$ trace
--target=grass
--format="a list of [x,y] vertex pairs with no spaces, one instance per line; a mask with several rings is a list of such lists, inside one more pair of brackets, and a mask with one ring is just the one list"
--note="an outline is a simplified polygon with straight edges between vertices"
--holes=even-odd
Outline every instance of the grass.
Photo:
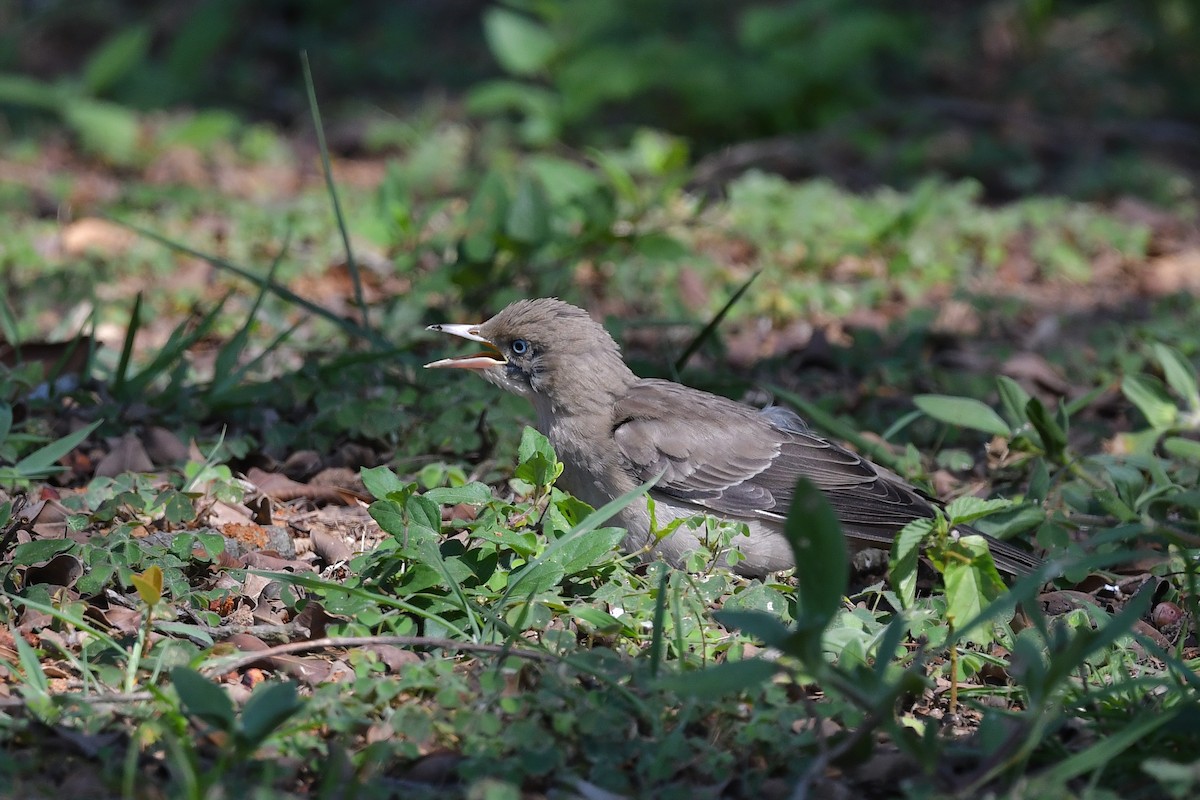
[[[1101,311],[1167,246],[1152,225],[1108,209],[1042,197],[986,208],[969,182],[853,196],[829,184],[747,175],[705,203],[686,193],[686,150],[676,139],[643,131],[624,151],[522,154],[496,135],[421,116],[394,158],[331,164],[359,273],[354,283],[325,188],[287,141],[258,132],[255,146],[164,147],[110,199],[73,202],[77,217],[113,219],[161,237],[97,238],[93,250],[62,248],[63,223],[37,215],[38,203],[65,203],[108,174],[98,167],[63,173],[28,143],[0,154],[27,167],[29,180],[0,196],[14,223],[0,250],[7,284],[5,331],[25,342],[87,335],[100,343],[70,369],[61,344],[39,361],[27,350],[0,369],[0,553],[0,738],[15,757],[0,764],[0,792],[15,798],[65,792],[64,763],[98,796],[207,798],[232,795],[345,797],[583,795],[820,797],[839,790],[869,796],[1186,796],[1194,789],[1197,478],[1194,303],[1165,296],[1112,320]],[[819,426],[876,448],[892,467],[950,494],[998,494],[1005,502],[957,501],[948,512],[995,535],[1035,540],[1053,562],[1047,573],[1000,591],[985,555],[938,523],[902,536],[887,582],[813,561],[796,580],[736,578],[722,552],[740,533],[708,520],[714,548],[680,570],[623,555],[606,517],[553,488],[557,462],[546,441],[523,428],[529,409],[479,382],[437,379],[417,370],[436,346],[421,331],[429,321],[479,319],[516,297],[556,293],[612,312],[632,361],[661,375],[688,352],[687,380],[741,394],[774,386],[781,401],[807,402]],[[998,373],[997,363],[1031,351],[1068,379],[1067,397]],[[1019,346],[1021,330],[1064,309],[1087,322],[1041,344]],[[816,341],[781,343],[780,333],[809,323],[826,332],[829,365],[796,370],[794,358],[820,353]],[[774,344],[749,367],[729,358],[746,338]],[[931,586],[918,572],[914,544],[924,536],[938,574]],[[948,329],[939,317],[950,300],[969,310],[976,324]],[[153,177],[198,155],[203,168],[185,181]],[[807,529],[836,559],[838,531],[814,521]],[[96,475],[96,462],[120,450],[115,475]],[[273,485],[250,468],[265,466],[293,480]],[[234,194],[219,187],[234,170],[248,178]],[[153,468],[129,470],[140,448]],[[887,430],[882,446],[860,434]]]

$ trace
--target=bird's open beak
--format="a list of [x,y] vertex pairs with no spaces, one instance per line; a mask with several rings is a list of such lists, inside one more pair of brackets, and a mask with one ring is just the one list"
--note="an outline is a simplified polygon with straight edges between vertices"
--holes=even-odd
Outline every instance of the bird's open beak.
[[478,325],[466,324],[436,324],[428,326],[426,330],[441,332],[482,343],[488,348],[487,352],[474,355],[442,359],[425,364],[425,368],[452,368],[482,370],[505,365],[507,362],[497,348],[488,340],[479,334]]

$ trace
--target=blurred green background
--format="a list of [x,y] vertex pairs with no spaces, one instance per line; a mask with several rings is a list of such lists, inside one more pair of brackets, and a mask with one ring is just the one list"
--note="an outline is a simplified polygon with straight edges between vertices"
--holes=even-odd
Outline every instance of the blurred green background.
[[[1193,85],[1200,68],[1200,8],[1191,0],[1019,0],[899,2],[892,0],[792,0],[788,2],[729,2],[725,0],[430,0],[335,2],[331,0],[206,0],[190,3],[119,0],[11,0],[0,5],[0,123],[10,136],[22,134],[56,114],[112,159],[129,158],[133,150],[121,112],[183,107],[228,109],[243,118],[290,126],[308,117],[297,52],[308,51],[325,115],[336,119],[371,109],[397,113],[445,101],[472,117],[509,120],[525,144],[612,145],[642,125],[685,137],[697,159],[734,143],[788,138],[740,157],[790,177],[825,174],[850,187],[903,183],[933,173],[981,180],[988,198],[998,201],[1033,192],[1062,192],[1089,199],[1131,192],[1166,204],[1190,196],[1200,158],[1200,97]],[[736,153],[695,178],[719,183],[740,165]],[[370,146],[371,141],[334,135],[335,152]]]

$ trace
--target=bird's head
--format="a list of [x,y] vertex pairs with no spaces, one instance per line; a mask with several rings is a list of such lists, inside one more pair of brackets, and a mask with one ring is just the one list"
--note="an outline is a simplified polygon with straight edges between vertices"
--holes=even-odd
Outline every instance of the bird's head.
[[636,378],[621,359],[619,348],[607,331],[583,310],[558,299],[542,298],[515,302],[482,324],[441,324],[429,326],[428,330],[447,333],[484,344],[488,351],[475,355],[443,359],[426,364],[426,368],[454,368],[474,370],[490,382],[541,405],[546,404],[560,411],[572,411],[579,405],[608,401],[613,392],[624,390]]

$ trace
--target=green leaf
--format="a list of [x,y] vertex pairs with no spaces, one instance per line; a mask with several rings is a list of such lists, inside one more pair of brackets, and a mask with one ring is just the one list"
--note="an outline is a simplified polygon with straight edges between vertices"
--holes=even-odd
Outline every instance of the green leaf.
[[1186,401],[1188,408],[1194,411],[1200,411],[1200,391],[1197,384],[1197,376],[1195,367],[1176,350],[1159,342],[1153,345],[1153,351],[1162,369],[1168,385],[1182,398]]
[[1042,524],[1046,517],[1046,512],[1040,502],[1027,502],[1029,503],[1014,504],[1009,507],[975,523],[976,527],[983,532],[998,538],[1004,539],[1032,529]]
[[509,237],[518,242],[533,246],[546,241],[550,233],[550,210],[544,188],[534,175],[526,173],[520,177],[506,218],[505,229]]
[[[43,696],[49,692],[48,680],[37,653],[31,645],[25,640],[24,636],[10,628],[10,633],[18,652],[18,659],[24,674],[26,691],[31,690]],[[26,700],[31,699],[26,694]]]
[[7,439],[11,430],[13,415],[12,406],[8,403],[4,402],[0,402],[0,445],[2,445]]
[[1014,380],[1006,376],[1000,376],[996,379],[1002,407],[1012,428],[1019,428],[1028,421],[1025,410],[1030,399],[1030,395]]
[[739,610],[740,611],[722,610],[714,613],[714,618],[728,629],[740,631],[761,641],[765,646],[780,648],[786,646],[792,632],[777,616],[761,611]]
[[402,502],[415,488],[414,484],[404,482],[392,471],[384,466],[372,468],[360,468],[360,475],[368,491],[379,500],[390,499]]
[[482,505],[493,499],[493,494],[487,485],[476,481],[457,487],[445,487],[429,489],[421,495],[429,500],[440,505],[455,505],[459,504]]
[[205,642],[207,647],[211,647],[216,643],[209,630],[198,625],[161,620],[157,620],[154,626],[156,631],[171,633]]
[[22,543],[15,547],[12,554],[11,563],[18,566],[23,565],[38,564],[48,560],[61,553],[69,551],[76,547],[76,543],[69,539],[38,539]]
[[78,136],[86,149],[118,165],[128,165],[133,163],[139,154],[140,121],[133,111],[116,104],[99,101],[77,98],[66,102],[61,112],[66,123]]
[[951,425],[979,430],[990,434],[1008,437],[1012,435],[1011,429],[991,407],[975,399],[942,395],[917,395],[913,399],[915,405],[922,411],[933,418]]
[[1033,462],[1030,477],[1029,486],[1026,496],[1028,500],[1039,503],[1043,503],[1048,495],[1050,484],[1050,476],[1045,460],[1037,457]]
[[64,98],[64,91],[60,87],[21,75],[0,73],[0,103],[39,109],[46,111],[57,111]]
[[150,29],[148,25],[136,25],[119,32],[110,38],[96,50],[85,65],[82,77],[83,86],[89,95],[99,95],[109,90],[122,79],[145,62],[150,40]]
[[598,190],[603,185],[599,176],[589,169],[573,161],[549,155],[532,155],[526,161],[527,166],[537,177],[545,190],[548,199],[554,206],[560,206]]
[[789,603],[782,593],[769,585],[757,584],[738,592],[726,599],[723,605],[723,610],[734,612],[761,612],[771,614],[778,618],[789,618]]
[[1200,441],[1178,437],[1166,437],[1162,443],[1163,449],[1170,455],[1196,463],[1200,463]]
[[823,629],[840,609],[848,579],[848,552],[839,522],[827,500],[812,482],[802,476],[797,484],[784,526],[784,533],[792,549],[796,565],[795,572],[801,617],[812,630]]
[[894,541],[889,566],[892,583],[896,590],[904,608],[911,608],[915,602],[919,558],[922,546],[934,527],[934,519],[923,518],[913,520],[906,524],[897,535]]
[[488,262],[496,251],[498,233],[502,230],[507,214],[509,202],[507,190],[499,173],[493,170],[487,173],[480,183],[464,217],[465,230],[460,245],[461,254],[466,261],[474,263]]
[[1161,382],[1151,376],[1135,375],[1125,377],[1122,382],[1121,389],[1126,398],[1137,407],[1154,430],[1159,431],[1171,428],[1177,422],[1179,410],[1167,394]]
[[618,618],[600,609],[588,606],[575,606],[568,610],[570,616],[582,622],[592,629],[606,635],[614,635],[620,633],[631,633],[630,629]]
[[996,512],[1007,509],[1013,505],[1013,501],[1006,499],[993,499],[987,500],[971,496],[965,496],[956,499],[947,506],[946,513],[952,525],[967,524]]
[[973,625],[968,629],[962,628],[981,616],[986,605],[999,597],[1006,591],[1006,587],[992,559],[985,539],[980,536],[970,535],[949,543],[948,551],[956,555],[947,559],[944,574],[947,606],[946,617],[955,624],[960,636],[982,645],[990,642],[994,636],[990,625]]
[[61,470],[55,464],[61,458],[69,453],[92,433],[104,420],[97,421],[46,445],[23,458],[14,465],[13,471],[22,477],[31,479],[48,475]]
[[516,112],[524,117],[519,130],[522,140],[532,145],[546,145],[556,141],[562,128],[562,101],[559,95],[544,88],[517,81],[497,80],[484,82],[473,87],[467,95],[465,101],[468,113],[479,116],[492,116]]
[[531,76],[544,69],[556,53],[557,47],[552,34],[546,27],[524,15],[502,8],[492,8],[485,13],[483,22],[485,38],[491,51],[503,69],[512,74],[522,76]]
[[535,561],[513,572],[504,594],[521,597],[534,596],[544,593],[558,585],[566,575],[563,566],[551,560]]
[[552,555],[552,560],[561,565],[566,575],[576,574],[599,562],[602,558],[616,550],[627,534],[626,530],[619,528],[601,528],[583,535],[573,537],[565,542]]
[[561,473],[562,465],[558,462],[552,446],[547,438],[535,429],[528,426],[524,429],[518,451],[518,465],[514,471],[514,477],[540,487],[550,486]]
[[243,707],[237,734],[241,744],[246,751],[253,751],[274,731],[301,708],[295,685],[289,681],[284,683],[260,684],[254,691]]
[[660,687],[687,696],[712,699],[741,692],[760,685],[772,679],[778,671],[777,664],[759,659],[748,659],[739,661],[727,661],[700,671],[686,673],[669,677],[657,682]]
[[171,669],[171,678],[185,710],[221,732],[233,733],[235,718],[233,703],[224,690],[190,668],[180,666]]
[[1036,398],[1031,398],[1026,405],[1026,415],[1042,441],[1047,457],[1056,462],[1061,462],[1067,445],[1067,437],[1066,430],[1057,422],[1051,418],[1044,405]]

